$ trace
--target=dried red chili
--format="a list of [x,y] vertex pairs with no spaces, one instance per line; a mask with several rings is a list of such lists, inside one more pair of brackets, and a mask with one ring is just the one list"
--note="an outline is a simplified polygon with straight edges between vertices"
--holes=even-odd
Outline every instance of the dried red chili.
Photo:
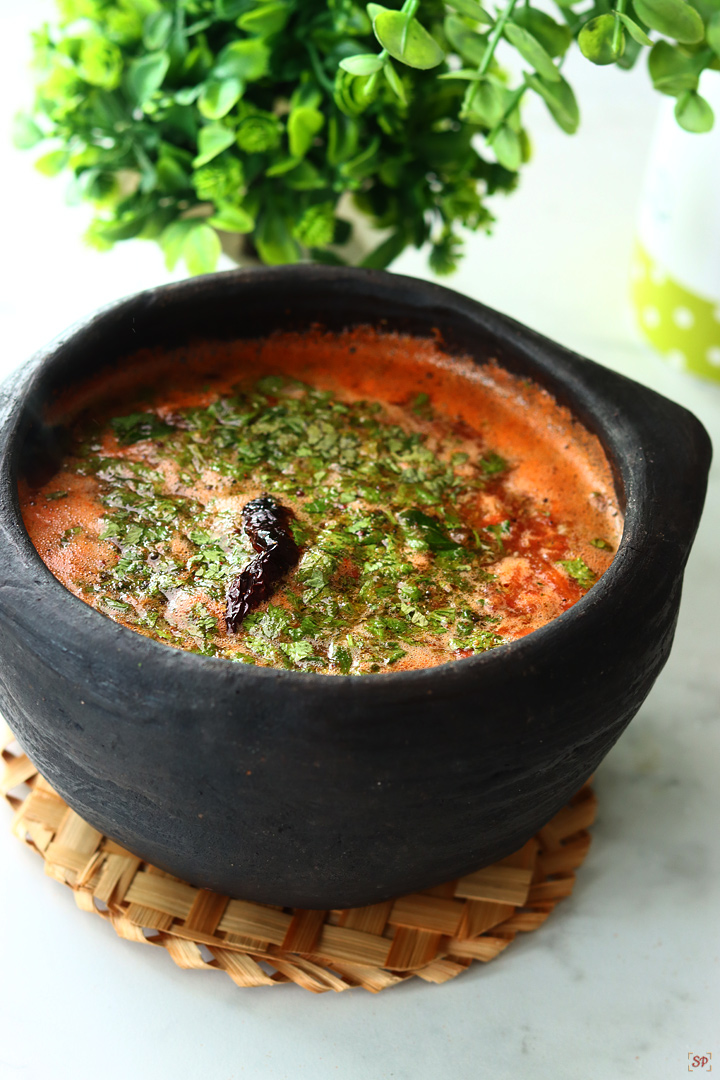
[[293,513],[270,496],[264,495],[249,502],[243,507],[242,516],[244,530],[257,554],[232,583],[227,591],[226,610],[226,623],[228,632],[237,632],[246,616],[256,607],[270,596],[272,588],[288,570],[298,562],[300,552],[289,526]]

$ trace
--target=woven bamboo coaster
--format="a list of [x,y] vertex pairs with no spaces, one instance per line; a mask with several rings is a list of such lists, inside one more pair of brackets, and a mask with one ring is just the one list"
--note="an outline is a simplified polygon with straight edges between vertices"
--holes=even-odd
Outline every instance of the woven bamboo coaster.
[[225,971],[239,987],[268,986],[291,982],[316,993],[361,987],[375,993],[413,977],[438,985],[452,979],[476,961],[488,962],[508,947],[518,933],[536,930],[548,917],[557,903],[572,893],[576,870],[583,862],[591,842],[587,830],[596,815],[596,798],[588,784],[521,850],[491,866],[444,885],[367,907],[328,911],[286,909],[237,900],[194,887],[142,861],[84,822],[37,772],[6,730],[0,741],[5,768],[0,791],[14,811],[12,832],[44,857],[46,874],[71,887],[79,907],[108,921],[120,937],[165,949],[179,967]]

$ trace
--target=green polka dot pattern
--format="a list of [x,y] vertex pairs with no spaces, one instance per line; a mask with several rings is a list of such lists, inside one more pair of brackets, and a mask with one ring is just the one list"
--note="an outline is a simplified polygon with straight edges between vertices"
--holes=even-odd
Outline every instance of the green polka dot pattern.
[[720,381],[720,301],[713,301],[699,296],[668,276],[641,246],[637,244],[633,260],[631,293],[633,303],[641,331],[656,350],[675,367],[712,380]]

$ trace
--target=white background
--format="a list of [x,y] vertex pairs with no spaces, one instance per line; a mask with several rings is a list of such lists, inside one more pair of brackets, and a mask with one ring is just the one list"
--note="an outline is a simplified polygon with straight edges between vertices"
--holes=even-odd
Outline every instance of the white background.
[[[579,874],[575,892],[539,932],[518,940],[493,964],[477,967],[443,988],[412,982],[375,997],[360,991],[316,997],[293,986],[239,990],[219,972],[181,972],[162,951],[122,942],[100,921],[78,911],[69,891],[43,876],[41,860],[11,837],[0,807],[0,925],[3,929],[3,961],[0,973],[0,1077],[4,1080],[63,1080],[91,1074],[105,1080],[263,1077],[272,1080],[408,1080],[438,1078],[610,1080],[633,1077],[663,1080],[687,1075],[688,1053],[713,1053],[720,1069],[720,967],[718,961],[720,761],[720,637],[717,624],[720,571],[720,485],[716,466],[704,523],[690,562],[675,651],[650,698],[596,776],[600,813],[589,858]],[[631,74],[594,68],[576,56],[567,67],[584,111],[581,133],[570,139],[552,126],[539,102],[527,110],[536,152],[518,193],[495,202],[499,221],[493,237],[472,237],[465,264],[451,285],[691,407],[720,439],[720,389],[668,369],[635,340],[627,309],[629,259],[642,181],[657,105],[643,69]],[[12,112],[28,102],[28,32],[52,10],[45,0],[0,0],[0,64],[1,318],[0,374],[10,370],[67,325],[112,299],[170,279],[155,246],[132,241],[103,256],[82,245],[87,212],[64,205],[65,180],[50,181],[34,172],[30,156],[9,148],[7,132]],[[419,278],[426,275],[424,256],[410,251],[394,267]]]

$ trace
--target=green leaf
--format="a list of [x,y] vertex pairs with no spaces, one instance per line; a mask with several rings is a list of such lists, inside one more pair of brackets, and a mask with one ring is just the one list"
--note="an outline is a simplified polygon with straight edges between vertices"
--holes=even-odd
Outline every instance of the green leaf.
[[198,145],[199,153],[193,161],[193,166],[196,168],[210,161],[235,142],[235,132],[229,128],[217,123],[202,127],[198,135]]
[[522,148],[519,135],[512,129],[508,123],[503,123],[492,141],[492,147],[499,163],[512,172],[518,171],[522,162]]
[[624,46],[622,55],[617,58],[616,65],[620,70],[631,70],[634,66],[643,51],[643,47],[629,35],[625,35],[623,30]]
[[353,76],[338,67],[333,90],[333,99],[335,104],[346,116],[353,117],[361,115],[373,102],[377,95],[377,81],[373,76],[363,77]]
[[333,663],[339,667],[342,674],[349,674],[352,664],[352,656],[348,649],[336,646],[333,649],[331,659]]
[[[120,445],[127,446],[146,439],[161,437],[170,433],[173,429],[152,412],[140,412],[112,418],[110,422],[114,434]],[[130,543],[136,543],[141,536],[133,532],[139,526],[131,526],[125,535],[125,539]],[[106,528],[105,535],[117,535],[117,533]]]
[[468,128],[458,130],[418,131],[413,140],[413,146],[418,154],[435,170],[451,170],[455,175],[459,169],[471,168],[475,157],[470,145],[472,130]]
[[31,148],[41,141],[44,137],[43,132],[31,117],[22,113],[18,113],[13,119],[12,137],[13,145],[18,149],[27,149]]
[[251,232],[255,226],[255,220],[247,211],[240,207],[228,206],[218,208],[218,212],[207,220],[207,224],[219,230],[242,234]]
[[102,234],[98,229],[98,223],[93,220],[83,236],[84,243],[95,250],[103,252],[111,250],[113,246],[113,242],[104,238]]
[[151,213],[145,218],[142,229],[138,234],[140,238],[156,241],[172,219],[176,211],[167,206]]
[[182,88],[175,93],[174,97],[177,104],[183,106],[191,105],[198,99],[204,88],[203,84],[192,87],[186,87]]
[[111,597],[104,596],[102,599],[103,603],[112,611],[125,612],[132,610],[130,605],[122,601],[117,600]]
[[121,51],[116,45],[97,36],[93,36],[85,39],[82,43],[77,64],[78,73],[83,80],[95,86],[110,90],[115,89],[120,83],[123,67],[123,57]]
[[360,266],[371,269],[384,269],[398,257],[405,248],[407,241],[403,230],[396,230],[389,238],[380,244],[361,261]]
[[214,21],[212,17],[206,17],[206,18],[195,20],[190,25],[185,27],[184,33],[187,38],[199,34],[210,26],[211,26]]
[[438,81],[450,81],[454,80],[465,81],[481,81],[488,76],[483,75],[476,69],[463,68],[449,71],[441,74],[437,76]]
[[552,59],[538,41],[526,30],[521,26],[508,22],[505,27],[504,34],[508,41],[533,68],[542,76],[551,81],[558,81],[560,77],[559,73]]
[[35,168],[44,175],[50,177],[56,176],[65,168],[69,161],[70,155],[68,151],[64,150],[58,150],[47,153],[35,161]]
[[148,221],[149,214],[147,210],[138,212],[128,211],[120,216],[114,221],[105,221],[99,220],[92,223],[90,232],[92,241],[99,238],[111,244],[120,240],[130,239],[140,234]]
[[252,82],[261,79],[268,71],[270,51],[266,45],[259,39],[249,39],[233,42],[225,47],[220,53],[212,73],[214,78],[220,79],[237,78],[244,82]]
[[665,41],[659,41],[653,46],[648,59],[649,72],[655,89],[664,94],[671,96],[678,96],[686,91],[697,90],[699,79],[698,65],[694,58],[689,58],[678,48]]
[[578,44],[584,56],[593,63],[600,66],[614,63],[620,53],[616,54],[613,48],[613,43],[616,21],[614,15],[607,13],[592,19],[583,26],[578,36]]
[[301,106],[306,106],[310,108],[317,108],[321,105],[323,97],[322,93],[318,87],[313,81],[307,80],[302,80],[295,88],[290,99],[290,105],[291,109]]
[[630,17],[623,13],[618,13],[620,19],[627,30],[631,38],[640,45],[647,47],[652,47],[653,42],[637,23],[633,21]]
[[239,78],[231,77],[221,80],[212,80],[205,84],[198,100],[198,109],[203,116],[208,119],[220,119],[230,111],[240,98],[244,90],[244,84]]
[[381,141],[379,136],[376,136],[363,151],[350,160],[341,165],[339,170],[342,177],[358,180],[363,179],[375,171]]
[[513,22],[528,31],[539,41],[550,57],[559,57],[564,55],[573,40],[572,32],[568,26],[559,24],[544,12],[529,6],[517,6],[512,14]]
[[587,565],[582,558],[578,558],[570,560],[560,560],[559,565],[563,567],[570,577],[574,579],[581,587],[586,589],[591,587],[594,583],[596,579],[596,575]]
[[156,165],[156,177],[159,190],[166,193],[171,193],[184,190],[190,186],[190,177],[188,173],[176,159],[169,154],[161,154]]
[[248,0],[215,0],[215,13],[218,19],[226,21],[234,21],[248,6]]
[[309,641],[301,640],[300,641],[288,643],[280,643],[279,647],[293,662],[298,663],[309,658],[313,657],[314,650],[312,645]]
[[493,79],[485,77],[481,81],[473,82],[467,88],[461,111],[461,118],[480,125],[489,129],[494,128],[504,115],[506,96],[503,88],[496,83]]
[[265,175],[269,177],[275,177],[287,174],[299,166],[301,160],[293,156],[289,156],[284,158],[279,159],[265,170]]
[[378,14],[392,10],[375,3],[368,3],[366,6],[366,10],[371,21],[374,21]]
[[309,206],[295,225],[293,229],[293,235],[304,247],[311,248],[322,247],[333,242],[336,229],[336,222],[334,214],[334,204],[331,200]]
[[300,106],[293,109],[288,117],[287,126],[290,152],[293,157],[301,158],[309,151],[315,137],[324,125],[324,115],[319,110],[305,106]]
[[156,52],[145,55],[131,62],[126,75],[126,84],[129,95],[136,105],[143,106],[161,86],[169,68],[170,58],[166,52]]
[[357,151],[360,132],[359,124],[356,120],[341,113],[337,113],[330,118],[328,129],[328,143],[327,156],[329,164],[336,165],[351,158]]
[[403,158],[399,157],[384,158],[380,163],[378,167],[378,175],[382,184],[389,188],[398,188],[403,185],[407,163]]
[[432,411],[430,398],[428,394],[421,392],[413,399],[411,406],[412,411],[418,416],[432,417]]
[[290,4],[284,2],[265,2],[254,10],[246,12],[237,19],[237,26],[248,33],[264,38],[281,32],[284,28],[291,12]]
[[223,155],[200,167],[194,171],[191,181],[200,201],[208,201],[220,205],[235,203],[244,184],[244,172],[240,160],[232,153],[224,153]]
[[486,39],[473,30],[459,17],[450,14],[444,21],[444,32],[453,49],[468,63],[477,67],[481,64],[485,53]]
[[707,43],[717,56],[720,56],[720,11],[717,11],[710,19],[707,26],[706,33]]
[[182,254],[188,270],[191,275],[208,274],[214,270],[221,252],[221,242],[215,230],[207,224],[194,222],[194,227],[188,232],[182,247]]
[[400,11],[382,11],[374,17],[373,28],[377,39],[392,57],[414,68],[424,70],[431,69],[442,63],[445,57],[443,49],[421,24],[414,18],[409,19]]
[[490,26],[494,25],[494,21],[475,0],[446,0],[446,6],[482,24]]
[[312,248],[310,251],[310,256],[313,262],[331,266],[347,266],[347,262],[334,252],[326,249]]
[[463,545],[451,539],[444,524],[437,519],[428,515],[416,509],[399,512],[398,519],[402,527],[415,533],[422,542],[424,548],[435,554],[445,552],[456,551],[462,549]]
[[706,24],[711,20],[713,14],[720,11],[720,0],[692,0],[693,6],[699,13]]
[[396,71],[391,61],[387,59],[383,67],[383,71],[388,84],[397,97],[406,105],[407,99],[404,86],[402,80]]
[[162,233],[159,239],[159,244],[165,255],[165,263],[168,270],[172,271],[175,267],[182,254],[185,241],[189,233],[196,225],[196,221],[180,219],[171,223]]
[[496,475],[504,471],[508,468],[508,462],[501,456],[495,452],[491,452],[480,459],[479,465],[486,476],[491,476]]
[[286,219],[276,212],[268,211],[263,214],[254,233],[253,238],[259,254],[263,262],[269,265],[280,265],[294,263],[299,259],[299,248],[292,235],[290,226]]
[[370,75],[382,69],[383,65],[382,61],[377,54],[367,53],[369,54],[360,54],[348,57],[340,61],[340,67],[346,71],[353,75],[364,76]]
[[695,91],[686,91],[677,100],[674,111],[677,122],[685,130],[692,133],[705,133],[710,131],[714,124],[714,113],[708,102]]
[[574,134],[579,125],[579,110],[575,96],[569,84],[561,77],[559,82],[547,82],[538,75],[527,75],[528,84],[543,98],[551,114],[560,128],[568,134]]
[[681,43],[693,44],[702,41],[705,32],[702,18],[694,8],[683,0],[634,0],[634,7],[637,15],[647,26]]
[[279,146],[283,129],[283,125],[279,118],[272,114],[257,110],[245,115],[238,126],[236,140],[238,147],[249,154],[264,153]]
[[164,49],[168,42],[173,26],[173,17],[171,13],[166,11],[158,11],[150,14],[146,17],[143,26],[143,43],[146,49],[150,52]]

